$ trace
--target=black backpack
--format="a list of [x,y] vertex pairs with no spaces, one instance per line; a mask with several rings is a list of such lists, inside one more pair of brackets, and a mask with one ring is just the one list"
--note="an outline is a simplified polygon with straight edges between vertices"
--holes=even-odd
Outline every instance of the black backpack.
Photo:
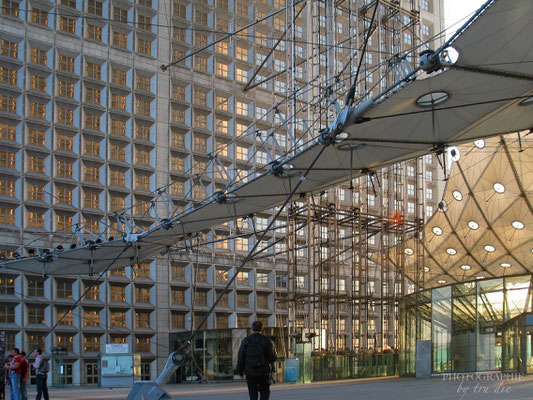
[[42,358],[38,368],[36,372],[39,374],[44,374],[49,373],[50,369],[50,365],[47,359],[43,358]]
[[246,346],[246,368],[254,371],[263,370],[268,367],[267,362],[265,358],[264,350],[261,345],[261,341],[255,340],[248,338]]

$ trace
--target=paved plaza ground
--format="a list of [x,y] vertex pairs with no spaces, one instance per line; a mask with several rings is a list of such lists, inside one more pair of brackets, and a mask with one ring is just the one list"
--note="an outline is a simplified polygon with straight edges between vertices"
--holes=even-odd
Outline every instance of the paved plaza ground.
[[[374,400],[417,400],[421,399],[444,400],[519,399],[533,399],[533,376],[507,379],[495,375],[487,380],[485,375],[474,379],[470,376],[458,377],[454,380],[446,380],[442,377],[436,377],[425,380],[410,378],[385,378],[322,382],[307,384],[277,384],[271,387],[271,400],[278,400],[320,399],[333,400],[369,399]],[[194,384],[168,385],[167,389],[175,399],[205,400],[209,399],[226,400],[248,400],[247,391],[244,383],[227,383],[225,384]],[[112,400],[124,400],[130,390],[125,388],[97,388],[80,387],[76,388],[60,389],[50,388],[50,399],[95,400],[99,399]],[[35,398],[35,388],[30,386],[28,396],[29,400]]]

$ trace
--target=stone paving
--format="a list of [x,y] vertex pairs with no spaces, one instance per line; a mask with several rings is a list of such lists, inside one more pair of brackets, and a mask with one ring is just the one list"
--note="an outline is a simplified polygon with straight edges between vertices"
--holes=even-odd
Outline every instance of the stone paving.
[[[307,384],[276,384],[271,387],[271,400],[323,399],[332,400],[366,399],[379,400],[416,400],[421,399],[444,400],[518,399],[533,399],[533,376],[518,377],[514,376],[507,377],[496,374],[487,374],[478,376],[468,375],[437,377],[426,380],[419,380],[412,378],[385,378],[322,382]],[[218,384],[194,384],[168,385],[167,389],[175,399],[205,400],[209,399],[226,400],[248,400],[247,389],[243,382]],[[79,387],[62,389],[50,388],[50,399],[95,400],[99,399],[112,400],[123,400],[129,392],[129,388],[102,388]],[[35,387],[30,387],[28,391],[28,399],[35,399]]]

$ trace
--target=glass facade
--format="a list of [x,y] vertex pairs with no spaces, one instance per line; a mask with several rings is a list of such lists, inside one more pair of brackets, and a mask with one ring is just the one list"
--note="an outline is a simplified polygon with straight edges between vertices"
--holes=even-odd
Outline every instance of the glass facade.
[[532,275],[524,275],[492,279],[479,280],[440,287],[412,294],[403,299],[400,306],[400,355],[399,370],[401,375],[415,374],[416,368],[416,345],[418,341],[432,340],[432,373],[488,371],[500,370],[528,372],[533,369],[533,359],[531,363],[531,334],[533,327],[529,330],[528,321],[533,324],[533,317],[527,313],[532,312]]
[[[299,381],[304,382],[384,376],[394,376],[398,374],[398,353],[391,351],[380,353],[369,351],[364,353],[348,352],[341,354],[335,354],[325,351],[312,351],[311,341],[296,342],[294,358],[299,369]],[[192,357],[186,361],[176,374],[174,382],[209,381],[219,381],[232,380],[239,377],[234,375],[234,369],[237,364],[237,355],[241,342],[250,333],[249,329],[217,329],[200,331],[193,342]],[[285,349],[289,338],[287,329],[266,327],[263,333],[273,340],[278,356],[276,367],[277,376],[276,381],[283,382],[285,377]],[[177,350],[190,336],[190,332],[170,333],[170,349]],[[290,336],[305,337],[305,330],[298,330]]]
[[[241,341],[248,335],[248,329],[219,329],[217,330],[207,330],[199,332],[193,342],[192,355],[177,372],[176,377],[176,382],[211,380],[220,381],[227,380],[231,380],[235,377],[233,371],[237,363],[237,356]],[[170,334],[170,345],[172,349],[177,350],[190,336],[190,332]],[[274,333],[274,328],[265,328],[265,334],[273,339],[276,344],[276,338],[280,335]]]

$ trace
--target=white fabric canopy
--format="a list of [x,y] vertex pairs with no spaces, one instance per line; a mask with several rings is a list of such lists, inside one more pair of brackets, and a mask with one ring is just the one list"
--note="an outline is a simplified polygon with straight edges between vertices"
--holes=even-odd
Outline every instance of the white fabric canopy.
[[[341,143],[328,146],[317,160],[295,195],[310,194],[362,174],[361,170],[378,168],[425,154],[448,145],[525,129],[533,128],[533,105],[520,105],[527,97],[533,95],[533,77],[530,73],[533,50],[531,39],[533,35],[533,2],[528,0],[494,1],[452,44],[459,53],[458,65],[428,78],[411,81],[363,115],[367,121],[346,127],[347,138]],[[171,227],[160,225],[142,234],[129,245],[122,239],[53,253],[50,257],[23,258],[0,263],[2,267],[24,271],[54,275],[97,272],[133,264],[163,250],[185,236],[234,218],[246,216],[282,204],[310,165],[315,161],[323,146],[317,142],[286,162],[294,167],[289,173],[280,177],[267,173],[240,186],[229,188],[228,192],[235,196],[225,204],[219,204],[212,199],[201,206],[171,220]],[[444,103],[428,107],[417,105],[417,99],[433,92],[445,92],[449,97]]]
[[[452,165],[444,196],[443,205],[426,224],[422,238],[425,254],[424,265],[415,265],[416,259],[408,249],[405,253],[405,270],[413,280],[417,280],[417,271],[422,274],[425,288],[469,280],[529,273],[533,272],[533,178],[533,138],[522,133],[520,140],[517,133],[505,136],[476,142],[477,146],[471,143],[458,147],[462,157]],[[417,239],[412,239],[405,243],[406,248],[415,249]]]

